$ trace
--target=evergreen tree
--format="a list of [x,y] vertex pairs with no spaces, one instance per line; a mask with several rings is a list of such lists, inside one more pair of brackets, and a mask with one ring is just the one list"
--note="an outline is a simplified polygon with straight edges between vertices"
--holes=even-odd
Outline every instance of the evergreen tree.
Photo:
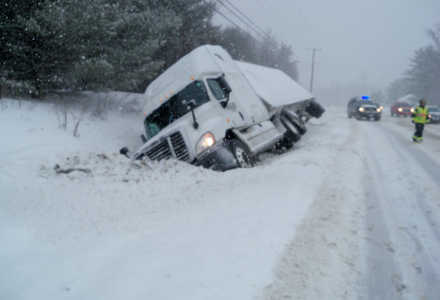
[[406,74],[409,84],[410,91],[417,96],[427,98],[429,102],[440,104],[440,99],[438,95],[440,95],[440,24],[438,26],[428,32],[432,40],[432,45],[421,48],[416,51],[414,56],[411,61],[411,65]]
[[10,80],[24,84],[29,83],[35,88],[35,94],[38,94],[41,88],[47,80],[46,74],[40,77],[37,75],[44,69],[48,70],[53,67],[45,56],[45,38],[52,38],[48,36],[44,23],[36,32],[36,23],[34,19],[41,9],[54,1],[36,1],[26,0],[22,1],[6,0],[0,4],[0,40],[2,47],[0,47],[1,67],[0,76]]
[[216,35],[217,27],[212,25],[212,19],[214,12],[214,3],[202,0],[150,0],[159,8],[171,10],[175,15],[173,20],[178,26],[174,28],[170,28],[164,32],[160,37],[160,49],[155,53],[155,58],[165,62],[161,70],[164,70],[195,48],[201,45],[214,41]]
[[291,46],[284,43],[281,43],[280,47],[276,50],[276,54],[277,67],[283,71],[287,74],[292,78],[296,80],[298,80],[299,75],[296,62],[293,57],[294,57],[294,53],[292,48]]
[[234,59],[243,61],[256,63],[258,60],[256,51],[258,42],[253,36],[246,32],[237,28],[233,27],[226,27],[221,33],[221,39],[217,42],[226,49],[231,55]]
[[387,98],[389,103],[392,103],[396,101],[400,98],[406,95],[411,93],[410,84],[410,82],[408,78],[403,77],[395,80],[389,85],[386,92],[387,94]]
[[258,63],[266,66],[271,67],[277,68],[278,66],[277,60],[276,57],[276,53],[279,46],[277,41],[273,35],[274,34],[268,33],[263,39],[260,43],[260,46],[257,51]]
[[271,34],[261,41],[258,40],[248,33],[235,27],[226,27],[221,33],[221,38],[217,42],[229,52],[234,59],[281,69],[283,71],[294,79],[298,79],[298,73],[296,63],[293,59],[294,53],[291,46],[283,43],[279,44]]
[[43,91],[59,88],[77,90],[110,89],[142,92],[150,81],[183,56],[198,46],[205,44],[221,44],[237,59],[279,68],[295,78],[296,67],[291,60],[293,52],[289,46],[278,43],[272,36],[262,41],[258,41],[246,32],[230,28],[224,29],[212,24],[215,2],[202,0],[63,0],[29,1],[3,0],[0,6],[0,39],[2,46],[0,50],[0,77],[30,87],[35,91],[34,95],[39,95]]

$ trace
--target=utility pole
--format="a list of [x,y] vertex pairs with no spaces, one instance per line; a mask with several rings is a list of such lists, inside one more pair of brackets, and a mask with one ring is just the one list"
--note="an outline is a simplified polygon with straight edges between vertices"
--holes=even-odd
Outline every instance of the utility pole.
[[310,87],[310,92],[314,91],[313,90],[314,74],[314,70],[315,60],[316,52],[322,50],[317,48],[312,48],[312,59],[311,70]]

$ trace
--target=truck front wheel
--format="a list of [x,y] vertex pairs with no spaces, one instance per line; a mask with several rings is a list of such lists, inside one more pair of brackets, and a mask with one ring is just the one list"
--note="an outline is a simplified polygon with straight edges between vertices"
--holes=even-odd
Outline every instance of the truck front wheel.
[[255,164],[255,159],[245,145],[239,140],[235,139],[231,141],[231,150],[238,164],[241,168],[250,168],[254,166]]

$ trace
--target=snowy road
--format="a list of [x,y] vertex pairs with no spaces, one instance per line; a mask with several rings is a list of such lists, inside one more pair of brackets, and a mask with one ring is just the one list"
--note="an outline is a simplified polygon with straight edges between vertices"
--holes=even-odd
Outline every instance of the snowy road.
[[[440,256],[440,183],[440,128],[436,126],[427,126],[424,145],[413,144],[410,140],[412,126],[407,119],[394,119],[385,117],[382,122],[376,123],[351,120],[346,120],[344,126],[351,126],[350,138],[342,146],[333,169],[334,173],[328,180],[327,186],[333,186],[335,191],[327,187],[322,195],[315,199],[318,208],[311,212],[289,247],[280,264],[277,280],[266,288],[264,299],[327,299],[440,299]],[[338,239],[344,231],[352,230],[350,240],[342,239],[342,245]],[[362,168],[355,163],[356,157],[349,153],[357,153]],[[355,285],[358,295],[354,295],[352,291]],[[362,181],[360,185],[352,184],[357,180]],[[352,189],[359,189],[355,195]],[[329,200],[334,207],[328,207]],[[353,206],[353,198],[358,202]],[[340,271],[345,269],[345,275]]]
[[[433,133],[424,144],[420,146],[409,141],[410,131],[407,126],[396,127],[392,122],[385,122],[368,132],[368,140],[375,141],[368,144],[369,158],[367,162],[371,178],[369,182],[370,188],[374,193],[367,198],[369,206],[368,223],[371,254],[369,268],[372,279],[370,283],[370,299],[384,299],[383,295],[388,299],[402,299],[403,295],[410,299],[437,299],[440,294],[440,288],[437,283],[440,282],[440,260],[438,256],[440,252],[440,227],[436,224],[440,219],[439,209],[440,205],[440,191],[438,183],[440,179],[440,165],[438,159],[431,158],[427,152],[435,155],[439,140]],[[388,144],[388,148],[379,146]]]
[[[8,109],[0,111],[0,135],[3,141],[0,155],[0,299],[316,299],[440,299],[440,261],[440,126],[427,126],[424,144],[411,143],[412,127],[407,119],[385,117],[379,123],[346,119],[344,108],[329,108],[323,118],[310,122],[307,133],[293,151],[280,155],[266,155],[256,168],[219,173],[171,161],[154,165],[153,169],[130,166],[124,158],[107,150],[134,143],[140,134],[126,128],[137,128],[137,120],[115,115],[109,120],[90,120],[82,124],[80,140],[57,128],[56,117],[46,108],[32,108],[32,112],[10,105]],[[54,163],[92,168],[92,176],[78,172],[67,175],[56,175],[52,169]]]

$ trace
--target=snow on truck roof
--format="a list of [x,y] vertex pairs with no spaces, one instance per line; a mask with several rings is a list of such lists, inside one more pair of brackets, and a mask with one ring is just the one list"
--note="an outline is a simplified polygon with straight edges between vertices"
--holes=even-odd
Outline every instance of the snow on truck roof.
[[194,80],[200,79],[207,75],[219,75],[223,73],[233,72],[242,72],[258,96],[273,106],[283,105],[313,98],[311,94],[283,72],[277,69],[262,66],[233,60],[227,51],[220,46],[204,45],[195,49],[183,57],[170,67],[153,81],[147,88],[145,92],[146,102],[145,100],[144,112],[149,113],[157,109],[160,105],[185,87]]
[[282,71],[278,69],[237,61],[236,61],[239,67],[242,71],[259,97],[273,106],[278,106],[291,104],[300,101],[312,99],[314,96],[290,77]]
[[223,69],[228,67],[223,62],[232,62],[232,59],[226,51],[220,46],[204,45],[195,49],[180,59],[152,82],[145,91],[146,101],[144,109],[145,112],[150,112],[156,109],[165,101],[181,90],[193,81],[201,78],[206,75],[224,73]]

